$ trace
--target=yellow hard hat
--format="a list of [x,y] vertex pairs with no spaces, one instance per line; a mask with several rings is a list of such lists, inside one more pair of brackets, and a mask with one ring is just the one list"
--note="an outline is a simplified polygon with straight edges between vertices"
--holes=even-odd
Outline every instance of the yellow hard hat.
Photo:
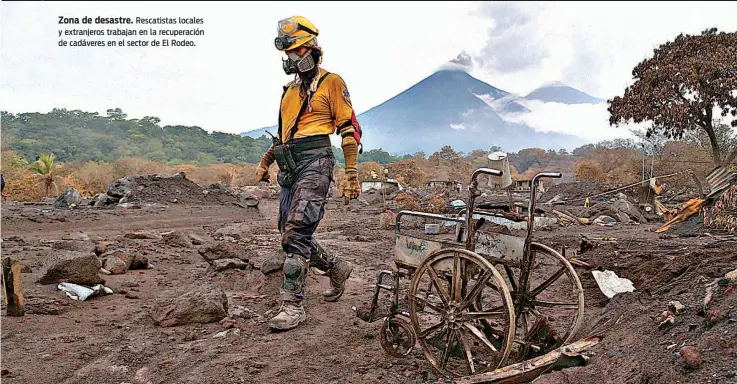
[[316,38],[320,31],[307,18],[300,16],[293,16],[289,18],[278,21],[277,37],[275,43],[276,48],[281,51],[294,49],[304,45],[311,46],[317,46],[317,42]]

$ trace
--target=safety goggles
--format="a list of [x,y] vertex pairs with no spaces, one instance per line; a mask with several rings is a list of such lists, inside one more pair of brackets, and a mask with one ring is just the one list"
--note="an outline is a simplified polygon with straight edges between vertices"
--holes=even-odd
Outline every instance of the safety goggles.
[[290,35],[296,32],[296,31],[301,30],[313,35],[317,37],[318,33],[290,19],[284,19],[278,22],[278,34],[281,36],[286,35]]
[[[305,38],[318,35],[318,33],[290,19],[286,19],[279,21],[277,34],[279,35],[275,40],[275,47],[281,51],[286,49],[299,39]],[[308,33],[311,35],[304,34],[296,36],[288,36],[300,30]]]

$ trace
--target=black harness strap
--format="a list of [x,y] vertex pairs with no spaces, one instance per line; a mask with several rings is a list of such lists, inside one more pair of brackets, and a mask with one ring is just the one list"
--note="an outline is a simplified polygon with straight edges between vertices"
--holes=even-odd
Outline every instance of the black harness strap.
[[[298,128],[298,124],[302,114],[303,114],[307,107],[308,103],[310,99],[309,95],[305,99],[298,114],[295,122],[289,133],[288,142],[292,141],[296,133]],[[281,107],[280,103],[279,119],[278,136],[280,143],[282,139],[282,126]],[[316,88],[315,93],[323,81],[331,73],[327,71],[324,76],[319,79]],[[282,97],[282,102],[285,95],[289,87],[285,85],[284,90]]]

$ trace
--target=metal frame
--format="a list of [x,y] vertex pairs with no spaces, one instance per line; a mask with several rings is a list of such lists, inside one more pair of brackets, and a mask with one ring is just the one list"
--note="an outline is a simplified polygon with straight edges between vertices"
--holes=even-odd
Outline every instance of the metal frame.
[[[417,264],[412,261],[395,259],[396,271],[384,270],[379,272],[377,283],[374,288],[368,323],[375,321],[379,293],[382,289],[393,293],[390,313],[383,321],[406,321],[395,317],[399,315],[412,318],[415,322],[416,313],[399,312],[399,289],[400,277],[411,277],[413,273],[426,267],[426,260],[433,259],[436,263],[441,254],[448,254],[454,251],[476,256],[488,265],[503,264],[510,280],[511,288],[515,293],[510,304],[513,309],[511,330],[517,329],[517,320],[522,319],[526,338],[528,330],[527,318],[524,314],[525,309],[536,302],[535,297],[563,274],[573,275],[574,288],[578,291],[577,305],[579,312],[567,338],[564,342],[568,342],[578,329],[582,321],[583,292],[580,282],[575,272],[565,258],[547,246],[532,241],[532,233],[534,229],[535,208],[537,200],[537,187],[541,178],[560,178],[563,174],[555,172],[540,173],[534,176],[531,182],[527,219],[527,229],[521,249],[521,255],[510,258],[500,258],[480,253],[477,247],[479,220],[474,224],[473,218],[476,211],[484,213],[484,209],[474,210],[474,201],[480,195],[477,178],[482,174],[501,176],[501,171],[489,168],[479,168],[474,171],[468,188],[469,194],[466,206],[457,212],[466,215],[463,218],[415,211],[401,211],[396,215],[395,230],[395,242],[401,238],[411,238],[434,243],[432,248],[440,248],[430,253],[424,260]],[[402,231],[401,218],[409,216],[456,223],[454,240],[439,239],[435,236],[412,234]],[[529,292],[531,269],[535,262],[535,254],[534,250],[548,252],[562,265],[561,269],[552,277],[535,289],[536,292]],[[484,237],[484,241],[491,239],[498,244],[505,241],[503,237],[513,237],[508,235],[492,234],[488,237]],[[510,267],[519,267],[519,279],[513,279]],[[384,276],[390,276],[394,279],[393,286],[382,282]],[[443,370],[436,365],[437,361],[425,351],[426,356],[437,369]],[[502,283],[500,291],[510,293],[506,285]],[[519,246],[520,237],[514,237],[518,241],[510,246]],[[419,276],[414,276],[411,283],[415,283]],[[494,276],[500,276],[494,267]],[[395,253],[401,251],[396,244]],[[473,365],[469,357],[469,366]],[[456,255],[452,261],[457,262]],[[509,249],[502,247],[502,251]],[[411,285],[410,290],[415,286]]]

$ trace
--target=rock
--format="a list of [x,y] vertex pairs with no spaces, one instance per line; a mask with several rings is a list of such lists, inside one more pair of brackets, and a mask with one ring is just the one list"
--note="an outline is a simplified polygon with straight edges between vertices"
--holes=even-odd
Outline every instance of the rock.
[[58,241],[53,244],[52,247],[53,250],[64,250],[75,251],[85,253],[95,253],[96,247],[94,243],[87,241],[64,240]]
[[601,215],[593,221],[593,224],[595,224],[603,226],[612,226],[616,224],[616,220],[613,218],[609,216],[603,215]]
[[230,314],[230,318],[240,318],[244,319],[259,318],[260,316],[253,311],[243,306],[237,305],[231,309]]
[[249,266],[249,264],[239,259],[218,259],[213,261],[212,265],[216,271],[223,271],[229,269],[247,269]]
[[244,204],[249,207],[256,207],[259,205],[259,201],[257,197],[256,196],[248,192],[240,191],[237,196],[240,202]]
[[133,255],[133,259],[129,268],[129,269],[133,270],[142,269],[148,269],[149,267],[149,262],[146,256],[145,256],[140,252],[135,252]]
[[81,285],[93,285],[103,283],[104,285],[104,280],[97,275],[98,271],[101,267],[101,262],[94,253],[86,253],[64,250],[51,250],[48,255],[45,263],[40,273],[41,277],[37,282],[41,284],[57,284],[62,282],[66,282]]
[[179,172],[173,176],[171,177],[174,179],[186,179],[186,175],[185,172]]
[[97,195],[93,202],[93,207],[98,208],[117,204],[119,202],[119,198],[113,197],[106,194],[100,194],[98,195]]
[[162,238],[163,237],[159,234],[151,231],[135,231],[137,232],[127,233],[123,236],[126,238],[133,239],[142,239],[157,240],[161,240]]
[[42,360],[50,360],[52,359],[52,355],[50,354],[43,354],[41,357]]
[[283,252],[275,252],[266,258],[262,264],[260,271],[265,275],[281,270],[283,266],[286,256]]
[[193,245],[201,245],[214,241],[210,237],[206,235],[202,235],[192,231],[187,231],[186,234],[190,240]]
[[197,323],[202,324],[217,322],[226,317],[228,313],[228,300],[224,291],[220,287],[207,283],[189,290],[183,293],[183,290],[169,290],[156,297],[153,310],[151,316],[155,325],[167,327]]
[[94,252],[99,256],[100,255],[104,254],[107,250],[107,248],[109,244],[108,242],[98,242],[95,246]]
[[611,209],[615,214],[623,213],[634,220],[640,223],[647,223],[647,219],[644,218],[641,213],[636,207],[629,203],[626,198],[621,198],[611,204]]
[[249,258],[247,257],[245,249],[228,242],[212,242],[199,249],[199,253],[209,264],[213,264],[213,260],[226,259],[239,259],[248,262]]
[[139,285],[136,280],[127,280],[121,284],[124,287],[138,287]]
[[103,267],[105,269],[114,275],[120,274],[124,274],[129,268],[131,264],[133,258],[121,250],[117,250],[107,255],[108,256],[103,255],[104,258]]
[[678,314],[683,311],[686,307],[678,301],[670,301],[668,304],[668,308],[672,313],[677,314]]
[[69,188],[57,198],[54,204],[54,207],[60,209],[66,208],[70,208],[72,205],[76,206],[80,205],[82,201],[82,197],[78,191],[73,188]]
[[163,241],[168,245],[174,247],[188,248],[192,246],[191,241],[189,237],[185,232],[181,231],[173,231],[162,234]]
[[685,346],[680,349],[680,354],[683,359],[684,366],[688,369],[696,369],[700,366],[702,362],[702,358],[699,352],[692,346]]
[[132,179],[126,177],[114,181],[108,185],[107,195],[119,199],[124,197],[132,191],[134,183]]
[[618,218],[620,223],[625,224],[629,223],[631,219],[630,218],[627,214],[623,212],[619,212],[617,215],[617,219]]

